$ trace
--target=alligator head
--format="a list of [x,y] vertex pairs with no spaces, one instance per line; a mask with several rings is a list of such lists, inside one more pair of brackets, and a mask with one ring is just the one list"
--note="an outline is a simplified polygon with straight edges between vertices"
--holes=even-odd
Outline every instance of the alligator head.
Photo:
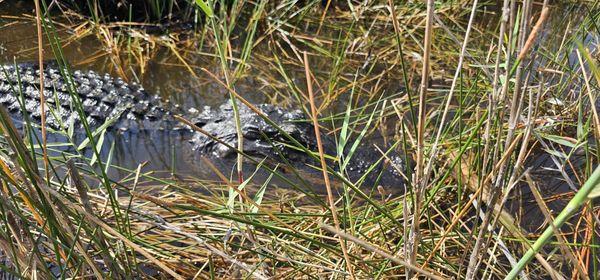
[[[262,104],[255,106],[267,118],[277,125],[279,130],[267,122],[258,114],[242,103],[238,102],[238,111],[244,143],[243,151],[248,154],[265,156],[290,155],[292,150],[293,143],[285,134],[292,137],[298,142],[306,147],[314,147],[314,131],[302,112],[298,110],[288,111],[274,105]],[[204,154],[209,154],[219,157],[226,157],[237,153],[238,138],[233,104],[230,100],[214,110],[208,106],[200,113],[190,119],[194,124],[202,129],[202,132],[196,132],[190,141],[195,149]]]
[[[275,128],[247,106],[238,102],[238,108],[244,144],[243,153],[260,158],[269,158],[281,163],[282,157],[292,164],[297,166],[318,165],[317,161],[312,157],[293,144],[287,136],[293,137],[297,142],[312,151],[316,151],[317,147],[314,128],[312,124],[300,110],[287,111],[278,106],[263,104],[254,106],[280,129]],[[201,132],[195,132],[190,141],[194,149],[199,151],[203,155],[207,155],[219,158],[228,158],[237,154],[237,146],[238,140],[234,112],[231,100],[216,108],[206,107],[203,112],[197,114],[190,119],[195,125],[201,128]],[[394,185],[404,181],[399,171],[404,164],[402,158],[397,154],[393,152],[384,157],[375,148],[365,144],[354,150],[353,155],[346,167],[346,171],[352,180],[360,179],[365,174],[370,172],[367,180],[373,182],[377,180],[383,185]],[[322,135],[323,151],[332,157],[337,154],[337,146],[333,139],[326,135]],[[339,164],[327,159],[329,166],[337,168]],[[381,171],[383,176],[377,179]],[[350,148],[346,147],[345,155]],[[378,162],[377,166],[372,166]]]

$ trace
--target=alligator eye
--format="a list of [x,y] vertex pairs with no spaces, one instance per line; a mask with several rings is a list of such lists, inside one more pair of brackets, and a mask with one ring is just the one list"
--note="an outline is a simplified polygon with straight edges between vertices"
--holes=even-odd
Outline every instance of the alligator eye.
[[249,140],[257,140],[261,139],[261,135],[259,131],[255,129],[247,129],[249,130],[245,130],[242,132],[244,137],[245,138]]
[[263,134],[268,133],[263,126],[258,125],[254,123],[245,123],[242,128],[242,132],[245,136],[246,134],[250,135],[257,135],[258,139]]
[[205,117],[195,117],[190,120],[194,125],[198,127],[202,127],[206,125],[209,121],[209,119]]
[[193,122],[194,125],[201,128],[205,125],[206,125],[206,122]]

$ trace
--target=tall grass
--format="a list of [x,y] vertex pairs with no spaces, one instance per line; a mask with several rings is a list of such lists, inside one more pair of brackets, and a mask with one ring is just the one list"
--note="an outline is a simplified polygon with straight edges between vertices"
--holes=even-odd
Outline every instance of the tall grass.
[[[220,88],[219,94],[253,110],[287,137],[289,145],[315,159],[328,193],[322,196],[289,158],[282,158],[273,166],[244,152],[243,139],[238,137],[236,175],[231,177],[207,160],[206,164],[220,178],[219,182],[197,178],[185,181],[157,178],[139,166],[122,179],[109,178],[108,171],[120,168],[99,152],[109,123],[94,131],[84,120],[83,141],[67,126],[55,133],[66,136],[66,144],[36,140],[39,126],[25,115],[24,134],[14,126],[8,112],[0,105],[0,125],[3,133],[0,163],[0,250],[7,258],[1,269],[8,275],[25,278],[101,278],[166,277],[178,279],[251,278],[334,278],[376,279],[410,277],[487,279],[510,278],[599,278],[598,207],[594,201],[598,162],[597,139],[600,135],[596,101],[600,83],[600,70],[597,66],[600,10],[596,2],[568,5],[504,0],[498,8],[480,1],[329,3],[325,10],[320,1],[247,2],[238,0],[223,8],[212,1],[149,1],[146,20],[166,18],[178,9],[197,23],[193,29],[170,33],[168,38],[152,35],[130,23],[115,23],[102,18],[109,13],[93,0],[91,17],[64,10],[64,14],[47,13],[47,1],[41,1],[38,18],[48,50],[57,58],[64,78],[72,71],[62,49],[66,44],[88,37],[100,38],[119,75],[140,77],[159,49],[166,50],[190,80],[204,79]],[[302,145],[254,106],[240,90],[248,79],[259,83],[267,101],[304,110],[317,135],[334,139],[337,146],[332,153]],[[364,145],[390,168],[406,178],[392,183],[353,177],[350,161]],[[73,109],[85,120],[75,87],[69,83]],[[78,36],[60,37],[57,27],[78,29]],[[207,133],[182,116],[177,118],[200,133]],[[549,189],[552,181],[562,181],[563,190]],[[288,183],[289,189],[276,188],[275,179]],[[403,166],[394,166],[392,156],[404,158]],[[254,178],[258,169],[269,174],[265,179]],[[10,86],[23,95],[20,82]],[[88,158],[80,147],[86,147],[94,157]],[[73,147],[67,153],[56,146]],[[238,132],[243,124],[237,115]]]

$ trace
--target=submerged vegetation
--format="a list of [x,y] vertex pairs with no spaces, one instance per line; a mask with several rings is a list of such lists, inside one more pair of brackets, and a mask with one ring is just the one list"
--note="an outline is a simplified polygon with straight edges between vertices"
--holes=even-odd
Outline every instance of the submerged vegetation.
[[[299,149],[315,159],[318,178],[302,178],[285,157],[276,163],[252,159],[239,152],[236,165],[224,167],[212,159],[196,159],[205,176],[173,169],[160,173],[133,159],[128,167],[114,163],[118,153],[106,127],[82,132],[83,139],[73,136],[73,128],[48,132],[32,121],[17,129],[4,108],[0,106],[1,147],[0,152],[0,250],[5,260],[0,266],[6,277],[28,278],[285,279],[373,279],[421,277],[439,279],[490,279],[519,277],[525,279],[594,279],[600,277],[600,208],[597,200],[600,124],[596,99],[600,90],[600,7],[597,1],[562,3],[508,0],[494,1],[265,1],[188,1],[166,0],[124,1],[39,1],[38,7],[18,1],[0,1],[0,35],[0,60],[9,65],[18,61],[55,59],[67,76],[74,69],[96,69],[142,85],[172,102],[196,106],[213,105],[229,98],[240,101],[266,102],[303,110],[318,134],[329,134],[336,140],[337,154]],[[406,179],[395,184],[351,178],[345,168],[359,145],[367,145],[387,164],[393,154],[403,158],[404,166],[388,164]],[[45,137],[53,132],[67,139],[59,143]],[[277,180],[292,178],[284,189]],[[45,52],[38,52],[37,40],[43,41]],[[75,101],[74,112],[84,112]]]

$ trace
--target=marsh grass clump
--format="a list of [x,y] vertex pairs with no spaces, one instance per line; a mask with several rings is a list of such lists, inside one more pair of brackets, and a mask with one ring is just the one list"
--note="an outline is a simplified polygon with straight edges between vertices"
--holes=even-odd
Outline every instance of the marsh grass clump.
[[[108,72],[147,84],[151,65],[158,64],[163,75],[185,72],[176,79],[215,85],[206,97],[190,91],[200,99],[219,97],[240,101],[263,100],[303,111],[318,133],[331,135],[337,148],[330,154],[296,144],[297,150],[313,157],[322,190],[315,190],[285,157],[271,165],[246,156],[242,139],[238,140],[236,165],[222,169],[217,162],[202,160],[215,176],[209,179],[172,171],[173,177],[161,177],[141,164],[129,170],[111,162],[114,150],[101,152],[104,132],[83,127],[84,140],[69,136],[70,130],[41,132],[42,120],[24,118],[24,126],[17,129],[5,109],[0,106],[0,127],[3,134],[0,151],[0,250],[6,258],[1,270],[15,277],[127,278],[142,277],[185,279],[224,278],[288,279],[292,278],[373,279],[415,277],[485,279],[509,278],[596,279],[599,275],[598,139],[600,133],[597,100],[600,88],[598,6],[597,2],[561,3],[525,1],[449,1],[403,2],[387,1],[332,3],[324,1],[233,1],[223,10],[211,1],[150,1],[135,1],[114,21],[106,16],[119,1],[68,1],[68,10],[40,0],[40,38],[67,78],[74,66],[101,64]],[[359,146],[366,145],[405,180],[378,185],[362,178],[351,178],[345,168]],[[88,40],[102,48],[84,57],[67,57],[70,45]],[[191,28],[155,32],[138,26],[193,21]],[[60,133],[68,139],[60,143],[45,142],[43,133]],[[75,113],[82,114],[75,87],[71,89]],[[277,178],[293,178],[290,188],[278,188]],[[111,179],[109,171],[119,169],[127,176]],[[13,19],[35,24],[36,16]],[[392,156],[402,157],[403,165],[395,165]]]
[[84,15],[97,22],[126,22],[149,23],[166,23],[180,21],[191,21],[196,15],[195,5],[192,1],[160,0],[124,1],[120,0],[102,1],[94,0],[90,1],[86,0],[69,0],[53,3],[52,11],[59,11],[70,10]]

